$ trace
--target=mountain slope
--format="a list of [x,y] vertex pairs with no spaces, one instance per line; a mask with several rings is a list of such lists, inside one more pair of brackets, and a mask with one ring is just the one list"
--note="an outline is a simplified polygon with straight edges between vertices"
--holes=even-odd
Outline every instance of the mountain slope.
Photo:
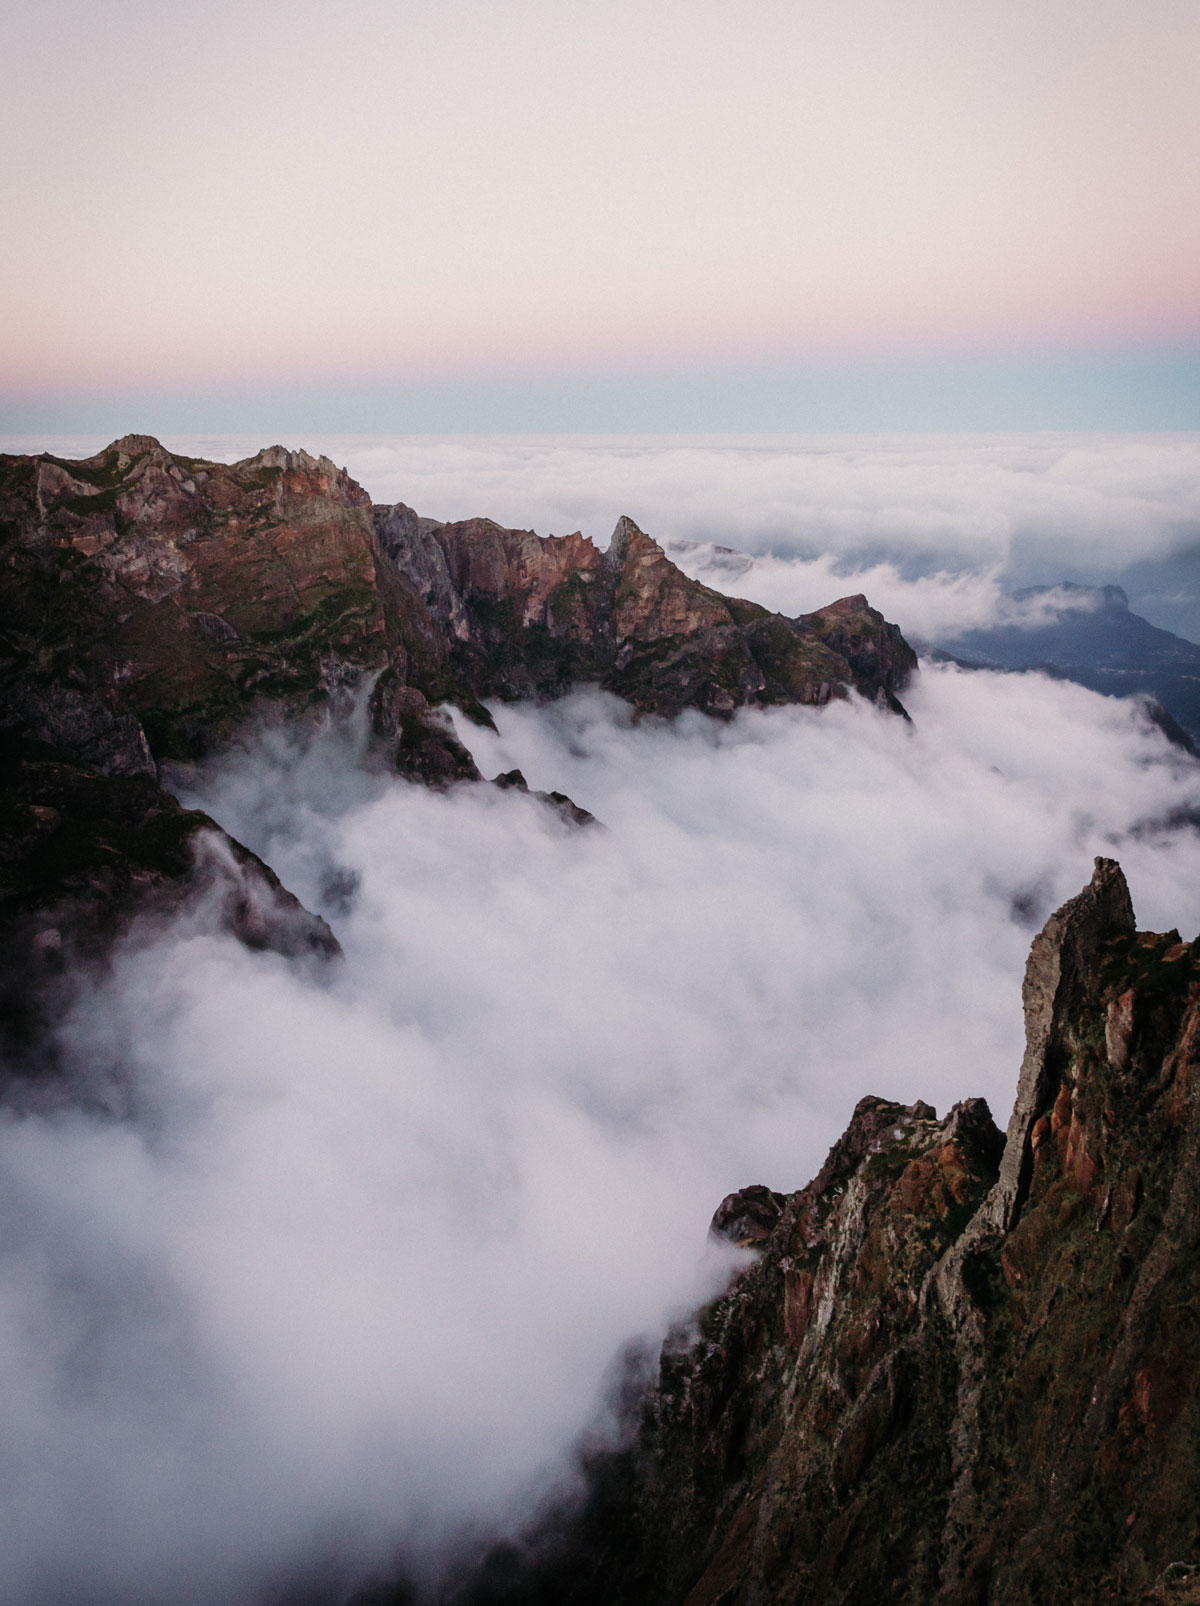
[[607,554],[579,536],[543,538],[478,519],[450,526],[421,518],[404,506],[372,509],[366,493],[328,460],[274,446],[231,466],[171,454],[153,437],[130,435],[84,461],[0,456],[0,689],[9,721],[109,773],[153,773],[160,760],[189,760],[222,743],[255,706],[293,717],[327,712],[343,690],[385,670],[373,707],[375,730],[405,772],[436,783],[479,775],[438,704],[453,701],[486,722],[482,698],[559,695],[578,682],[600,683],[647,712],[671,714],[690,706],[721,716],[748,702],[823,702],[853,689],[892,708],[917,662],[901,635],[859,597],[796,621],[720,596],[687,577],[630,521],[622,519]]
[[1125,592],[1118,586],[1088,587],[1065,583],[1059,586],[1027,588],[1014,594],[1014,601],[1038,615],[1041,622],[973,630],[937,641],[938,648],[957,659],[986,666],[1010,669],[1051,668],[1063,676],[1109,696],[1149,695],[1192,734],[1200,734],[1200,646],[1161,629],[1130,611]]
[[546,538],[479,519],[440,525],[399,504],[374,510],[381,593],[393,635],[396,675],[431,701],[450,700],[475,710],[484,698],[556,697],[580,682],[599,684],[646,712],[670,715],[691,707],[722,717],[747,704],[823,703],[852,689],[901,713],[898,695],[916,668],[916,657],[898,632],[859,595],[795,620],[718,593],[687,577],[631,519],[621,518],[605,553],[579,534]]
[[[560,695],[579,682],[600,683],[645,711],[668,715],[690,707],[725,716],[744,703],[822,703],[855,690],[891,709],[917,661],[901,634],[859,596],[797,621],[721,597],[683,575],[631,521],[622,520],[607,554],[579,536],[546,539],[479,520],[440,525],[401,506],[373,509],[365,492],[330,460],[273,446],[231,466],[173,454],[151,436],[127,435],[87,460],[0,455],[0,735],[8,761],[0,803],[0,946],[14,982],[0,1003],[13,1042],[35,1038],[49,1007],[36,1001],[73,962],[98,962],[139,912],[182,908],[202,859],[208,884],[222,882],[222,922],[245,940],[296,952],[337,950],[325,924],[301,909],[259,860],[162,789],[160,766],[194,760],[223,745],[251,715],[310,722],[347,717],[355,688],[370,688],[375,760],[429,785],[482,779],[443,702],[490,723],[483,699]],[[574,824],[592,818],[559,792],[534,794]],[[501,784],[525,787],[515,770]]]
[[451,1597],[457,1602],[603,1602],[618,1606],[821,1606],[858,1601],[984,1606],[1012,1603],[1189,1600],[1200,1566],[1200,1509],[1194,1480],[1200,1427],[1200,985],[1200,962],[1176,934],[1138,933],[1120,867],[1099,859],[1091,885],[1054,915],[1033,945],[1023,988],[1028,1042],[1015,1109],[1003,1144],[981,1100],[967,1101],[940,1121],[929,1107],[864,1099],[816,1180],[791,1196],[752,1188],[723,1202],[713,1229],[757,1247],[753,1265],[664,1350],[658,1372],[642,1393],[629,1449],[592,1456],[585,1467],[593,1494],[581,1512],[553,1514],[519,1548],[496,1554]]

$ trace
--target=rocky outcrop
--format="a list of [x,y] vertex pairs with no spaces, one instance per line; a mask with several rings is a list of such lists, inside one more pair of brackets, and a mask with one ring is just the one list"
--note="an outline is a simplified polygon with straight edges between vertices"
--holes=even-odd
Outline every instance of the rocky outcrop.
[[514,790],[531,796],[558,815],[567,825],[578,826],[596,824],[595,816],[588,811],[576,805],[570,797],[559,791],[531,790],[522,771],[516,769],[494,776],[492,784],[502,790]]
[[0,1046],[6,1069],[45,1070],[53,1061],[53,1024],[78,973],[101,966],[134,923],[174,917],[187,907],[256,949],[270,949],[292,958],[331,959],[341,952],[329,927],[282,886],[272,870],[199,810],[186,810],[147,774],[108,776],[71,755],[26,736],[0,731]]
[[382,596],[397,659],[396,675],[431,701],[451,700],[477,718],[484,698],[557,697],[579,682],[601,685],[645,712],[672,715],[690,707],[724,717],[746,704],[823,703],[853,690],[901,712],[897,697],[916,667],[916,658],[898,632],[859,595],[795,621],[720,594],[689,578],[628,517],[619,520],[607,552],[579,534],[545,538],[480,519],[440,525],[399,504],[374,511]]
[[1003,1142],[981,1100],[966,1101],[940,1121],[930,1107],[864,1099],[816,1180],[791,1196],[751,1187],[721,1203],[713,1228],[756,1251],[725,1295],[670,1341],[633,1407],[629,1446],[585,1458],[591,1496],[581,1510],[553,1513],[519,1545],[500,1550],[450,1594],[455,1603],[604,1603],[608,1606],[812,1606],[881,1601],[959,1606],[1192,1600],[1200,1570],[1200,1522],[1194,1493],[1200,1425],[1200,1115],[1200,958],[1176,934],[1137,933],[1120,867],[1099,859],[1091,885],[1054,915],[1034,944],[1023,990],[1029,1043],[1013,1118]]
[[385,634],[372,557],[370,508],[367,494],[327,459],[273,447],[232,466],[203,462],[169,452],[151,437],[131,435],[81,463],[49,457],[0,457],[0,692],[5,708],[35,735],[112,774],[154,773],[154,760],[192,758],[224,739],[255,702],[269,701],[292,713],[320,706],[345,685],[386,664]]
[[[0,456],[0,732],[22,759],[10,778],[0,851],[8,879],[0,892],[0,942],[22,933],[56,964],[50,931],[77,955],[96,954],[130,918],[136,901],[157,907],[179,901],[202,839],[213,879],[212,823],[181,808],[158,786],[161,763],[193,760],[223,743],[254,709],[293,719],[334,716],[369,679],[376,760],[434,787],[483,779],[445,706],[491,725],[483,699],[557,696],[581,681],[602,684],[645,710],[669,714],[691,707],[722,715],[747,702],[824,702],[853,688],[890,704],[916,661],[896,629],[855,598],[797,622],[722,597],[687,578],[627,519],[604,555],[579,535],[546,539],[479,520],[445,526],[400,506],[372,509],[366,493],[328,459],[274,446],[232,466],[185,457],[145,435],[127,435],[89,459]],[[223,863],[271,892],[270,942],[299,948],[333,941],[313,916],[282,917],[288,898],[265,867],[226,837]],[[226,925],[255,941],[259,895],[228,902]],[[572,825],[593,818],[560,791],[535,794]],[[29,981],[42,969],[22,965],[14,972]],[[502,784],[528,790],[516,771]]]
[[223,741],[256,705],[294,716],[326,710],[367,674],[379,676],[371,705],[374,734],[401,772],[428,785],[481,778],[442,704],[453,703],[470,719],[490,725],[485,698],[557,697],[578,683],[602,684],[644,711],[670,715],[691,707],[722,716],[747,703],[822,703],[855,690],[891,708],[917,661],[898,631],[857,596],[796,621],[720,595],[685,576],[631,520],[622,519],[605,554],[580,535],[544,538],[479,519],[444,525],[400,505],[372,509],[365,492],[329,460],[275,446],[230,466],[170,453],[152,436],[129,435],[88,460],[0,456],[0,691],[9,720],[107,774],[154,774],[159,760],[191,760]]

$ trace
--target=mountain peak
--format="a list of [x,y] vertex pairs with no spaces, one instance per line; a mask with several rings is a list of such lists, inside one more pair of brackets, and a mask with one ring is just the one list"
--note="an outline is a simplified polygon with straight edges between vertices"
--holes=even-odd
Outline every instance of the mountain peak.
[[165,449],[157,438],[149,435],[132,433],[127,434],[112,442],[105,452],[116,452],[120,454],[132,456],[152,451],[164,451]]

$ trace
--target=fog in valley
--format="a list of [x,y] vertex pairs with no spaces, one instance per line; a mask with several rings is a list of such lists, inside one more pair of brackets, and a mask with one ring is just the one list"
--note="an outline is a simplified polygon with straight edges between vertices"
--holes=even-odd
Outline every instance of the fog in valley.
[[[531,796],[470,784],[439,794],[364,766],[365,715],[313,735],[262,725],[204,766],[166,781],[258,853],[336,931],[346,959],[321,971],[248,951],[212,928],[202,899],[171,928],[138,927],[106,980],[81,988],[61,1027],[72,1079],[26,1096],[0,1120],[0,1597],[36,1606],[277,1601],[298,1579],[335,1601],[349,1582],[396,1564],[428,1583],[471,1537],[514,1531],[548,1492],[570,1490],[578,1435],[605,1431],[605,1394],[626,1345],[649,1345],[727,1281],[739,1254],[706,1244],[707,1220],[724,1194],[755,1181],[788,1191],[808,1182],[864,1094],[937,1105],[982,1094],[1005,1125],[1023,1047],[1019,986],[1030,939],[1051,910],[1088,881],[1096,853],[1120,858],[1142,927],[1200,930],[1200,766],[1155,730],[1142,708],[1041,676],[974,673],[928,663],[904,698],[912,724],[859,701],[640,723],[616,699],[583,691],[550,706],[494,706],[497,733],[457,722],[486,776],[520,766],[532,788],[564,790],[600,823],[576,828]],[[874,525],[891,555],[766,545],[769,520],[716,530],[695,511],[724,473],[730,509],[744,469],[713,460],[668,528],[650,460],[633,457],[625,485],[611,471],[605,502],[663,538],[744,544],[761,558],[725,571],[730,592],[816,607],[871,573],[870,598],[903,624],[986,608],[1028,516],[1009,499],[1007,533],[974,532],[971,565],[914,573],[893,503],[879,490]],[[1103,520],[1114,558],[1169,552],[1182,538],[1187,468],[1146,448]],[[436,452],[414,486],[350,463],[370,489],[444,516],[486,510],[504,521],[565,530],[588,519],[558,517],[545,484],[519,516],[515,457],[453,498],[437,492]],[[956,470],[941,462],[942,523],[926,503],[927,557],[980,487],[950,496]],[[1055,537],[1079,547],[1100,516],[1077,508]],[[1125,551],[1119,531],[1130,502],[1142,509]],[[831,498],[818,536],[851,516]],[[723,573],[711,550],[699,552],[710,585]]]

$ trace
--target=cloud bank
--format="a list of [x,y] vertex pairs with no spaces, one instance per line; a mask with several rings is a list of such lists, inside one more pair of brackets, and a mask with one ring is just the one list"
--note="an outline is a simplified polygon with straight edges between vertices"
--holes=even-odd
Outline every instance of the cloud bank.
[[1065,611],[1088,612],[1098,607],[1096,592],[1073,592],[1061,586],[1040,589],[1036,595],[1012,595],[1002,583],[998,565],[981,573],[939,571],[929,575],[906,577],[895,562],[874,562],[857,569],[827,554],[811,559],[741,554],[713,543],[668,542],[668,555],[687,573],[715,590],[754,601],[790,617],[813,611],[838,596],[860,591],[918,647],[944,640],[971,629],[1005,626],[1034,630],[1046,625]]
[[358,769],[353,739],[329,734],[302,750],[268,730],[190,782],[195,795],[334,923],[348,958],[323,984],[192,924],[129,946],[111,983],[81,998],[65,1028],[83,1095],[31,1104],[0,1122],[0,1480],[0,1596],[40,1606],[338,1599],[345,1579],[403,1557],[427,1578],[464,1530],[503,1530],[547,1485],[569,1479],[568,1445],[596,1410],[611,1357],[716,1287],[729,1261],[704,1256],[704,1224],[724,1192],[755,1180],[786,1190],[807,1181],[864,1093],[937,1103],[983,1093],[1004,1122],[1021,1054],[1019,979],[1033,928],[1087,879],[1096,851],[1122,858],[1143,926],[1200,927],[1200,835],[1177,821],[1200,805],[1199,773],[1128,706],[1047,680],[932,669],[913,692],[914,727],[857,703],[634,726],[624,706],[597,695],[498,710],[499,734],[469,733],[485,773],[520,765],[534,787],[561,787],[600,816],[604,829],[572,830],[532,798],[477,786],[442,796]]

